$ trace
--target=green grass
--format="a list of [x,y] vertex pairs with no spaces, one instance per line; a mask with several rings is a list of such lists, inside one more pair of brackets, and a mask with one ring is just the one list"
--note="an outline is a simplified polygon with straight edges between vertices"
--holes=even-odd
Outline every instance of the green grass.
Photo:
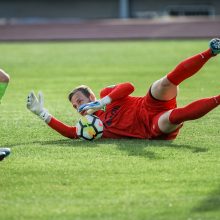
[[[220,112],[218,108],[200,120],[186,123],[177,139],[172,143],[164,141],[130,140],[99,140],[95,142],[87,142],[66,139],[53,131],[39,119],[26,110],[26,97],[30,90],[42,90],[45,96],[45,107],[57,118],[68,124],[75,124],[79,117],[73,110],[67,99],[68,93],[76,86],[80,84],[86,84],[92,87],[97,95],[100,89],[108,85],[126,81],[132,81],[136,88],[134,95],[140,96],[145,94],[152,82],[161,77],[174,68],[176,64],[185,58],[207,48],[207,41],[188,41],[89,42],[43,43],[0,43],[0,67],[4,69],[11,75],[11,82],[1,104],[0,131],[1,147],[11,147],[12,155],[0,164],[1,175],[0,180],[0,219],[5,220],[31,219],[42,220],[65,220],[69,219],[86,220],[111,220],[160,220],[164,219],[173,220],[212,220],[220,218]],[[199,98],[219,94],[219,79],[220,57],[216,57],[210,61],[198,74],[181,84],[178,102],[181,106]]]

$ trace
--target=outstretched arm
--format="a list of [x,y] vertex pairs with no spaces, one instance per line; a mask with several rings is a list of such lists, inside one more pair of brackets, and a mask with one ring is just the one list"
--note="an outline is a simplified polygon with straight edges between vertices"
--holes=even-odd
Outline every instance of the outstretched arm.
[[131,83],[127,82],[116,85],[108,87],[102,90],[100,95],[101,97],[101,99],[94,102],[89,103],[81,105],[78,110],[80,112],[86,111],[89,114],[91,114],[100,109],[104,106],[111,103],[111,102],[124,98],[128,96],[134,91],[134,87]]
[[76,133],[76,127],[72,126],[70,126],[66,125],[52,116],[51,117],[51,118],[49,122],[48,121],[48,126],[49,126],[53,129],[55,130],[62,135],[69,138],[73,139],[77,139],[78,137]]
[[43,95],[40,91],[38,94],[38,99],[36,96],[33,91],[28,95],[27,102],[27,107],[31,112],[35,114],[48,124],[50,127],[58,132],[62,135],[66,137],[74,139],[78,138],[77,134],[76,133],[76,127],[66,125],[55,118],[43,107],[43,101],[44,103],[43,96]]

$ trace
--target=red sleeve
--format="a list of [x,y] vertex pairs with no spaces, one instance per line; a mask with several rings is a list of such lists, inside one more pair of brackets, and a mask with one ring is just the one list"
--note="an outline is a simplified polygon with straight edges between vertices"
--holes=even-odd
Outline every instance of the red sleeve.
[[53,116],[48,124],[51,128],[55,130],[62,135],[69,138],[73,139],[77,139],[78,137],[76,133],[76,127],[72,126],[68,126],[64,124],[55,118]]
[[102,98],[108,95],[111,99],[113,101],[124,98],[125,97],[126,97],[131,94],[134,90],[134,86],[129,82],[124,82],[126,83],[122,83],[114,86],[107,87],[101,90],[100,95],[101,99]]

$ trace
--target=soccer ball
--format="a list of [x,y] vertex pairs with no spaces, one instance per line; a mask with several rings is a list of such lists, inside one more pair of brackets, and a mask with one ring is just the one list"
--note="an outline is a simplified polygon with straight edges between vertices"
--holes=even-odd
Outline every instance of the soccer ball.
[[76,125],[76,130],[77,134],[80,139],[92,141],[92,140],[97,139],[101,137],[103,133],[103,125],[102,121],[96,116],[94,115],[86,115],[80,119]]

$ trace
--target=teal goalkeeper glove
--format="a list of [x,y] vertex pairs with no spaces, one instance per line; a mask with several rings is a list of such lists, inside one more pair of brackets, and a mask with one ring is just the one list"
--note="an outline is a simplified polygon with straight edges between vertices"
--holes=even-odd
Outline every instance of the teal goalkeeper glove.
[[43,120],[43,121],[48,122],[50,121],[51,117],[51,116],[48,111],[48,110],[43,107],[44,103],[43,93],[42,92],[38,92],[38,99],[36,96],[34,92],[32,91],[31,91],[28,96],[27,99],[27,107],[31,112],[35,114]]
[[78,112],[80,113],[85,111],[87,115],[88,114],[92,114],[97,111],[103,108],[103,107],[111,102],[111,100],[109,96],[105,96],[105,97],[99,100],[92,102],[84,104],[79,107]]

